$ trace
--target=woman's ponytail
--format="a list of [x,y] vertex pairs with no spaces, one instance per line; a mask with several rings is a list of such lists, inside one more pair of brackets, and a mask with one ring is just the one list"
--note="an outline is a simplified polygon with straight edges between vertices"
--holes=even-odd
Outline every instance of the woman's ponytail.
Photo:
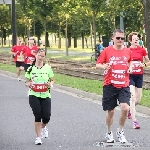
[[28,74],[30,74],[32,70],[32,67],[35,65],[36,59],[35,59],[32,64],[27,71]]

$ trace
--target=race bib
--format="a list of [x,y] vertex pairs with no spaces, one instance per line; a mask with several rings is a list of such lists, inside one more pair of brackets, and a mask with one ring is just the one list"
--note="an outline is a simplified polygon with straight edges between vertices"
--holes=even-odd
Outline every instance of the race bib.
[[142,70],[141,65],[141,61],[133,61],[133,70],[132,68],[133,72],[134,73],[140,73]]
[[36,58],[31,57],[27,57],[27,64],[32,64],[35,59]]
[[126,81],[125,79],[126,75],[125,75],[127,70],[127,66],[124,64],[125,65],[119,64],[118,64],[114,66],[113,65],[112,70],[111,83],[114,85],[124,85]]
[[17,55],[17,61],[22,62],[24,61],[24,57],[19,55]]
[[31,89],[35,92],[47,92],[48,90],[47,86],[44,84],[32,84],[32,85]]

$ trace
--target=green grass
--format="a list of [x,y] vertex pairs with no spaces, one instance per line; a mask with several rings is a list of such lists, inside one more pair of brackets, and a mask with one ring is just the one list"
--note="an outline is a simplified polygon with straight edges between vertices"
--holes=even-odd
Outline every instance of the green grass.
[[56,73],[54,79],[55,79],[55,83],[63,85],[70,87],[79,89],[84,90],[84,91],[98,94],[102,94],[102,82],[97,80],[92,80],[81,78],[73,77],[65,75],[59,74]]
[[[68,48],[68,52],[70,50],[80,52],[78,51],[87,52],[92,52],[92,48],[86,48],[86,45],[84,49],[83,49],[80,47],[74,48],[72,47]],[[63,45],[62,48],[58,48],[58,46],[54,46],[50,48],[49,47],[46,49],[51,50],[58,50],[65,51],[66,49],[65,45],[64,47]]]
[[[92,80],[80,78],[74,77],[69,76],[55,73],[55,77],[54,77],[56,85],[57,84],[59,84],[70,87],[80,89],[84,91],[94,93],[102,95],[100,94],[102,94],[102,90],[103,82],[96,80]],[[150,95],[150,91],[148,90],[143,89],[143,96],[140,104],[144,106],[150,107],[150,99],[149,101]],[[12,65],[4,64],[0,63],[0,70],[10,71],[11,72],[15,73],[16,71],[16,69],[14,65]]]
[[4,64],[0,63],[0,70],[8,71],[11,72],[16,73],[16,67],[14,65]]
[[145,106],[150,107],[150,90],[144,90],[143,88],[143,94],[142,99],[140,103],[141,105]]
[[[79,61],[87,62],[91,62],[91,58],[92,57],[86,56],[67,56],[60,54],[55,55],[47,54],[47,56],[45,57],[49,58],[53,58],[63,60],[67,61],[65,60]],[[93,61],[92,62],[94,62],[94,58]]]

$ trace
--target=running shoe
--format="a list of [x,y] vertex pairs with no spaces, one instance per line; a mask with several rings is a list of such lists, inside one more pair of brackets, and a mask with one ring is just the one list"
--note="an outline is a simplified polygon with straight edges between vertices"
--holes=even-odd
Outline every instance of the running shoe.
[[108,133],[106,133],[106,137],[105,137],[107,141],[107,143],[114,143],[115,141],[113,137],[113,135],[112,131]]
[[127,115],[128,119],[132,119],[132,117],[129,109],[128,113],[128,117]]
[[29,97],[30,91],[30,87],[29,90],[27,92],[27,97]]
[[35,145],[41,145],[42,143],[41,138],[39,137],[37,137],[35,141]]
[[122,130],[121,132],[117,131],[116,133],[116,137],[117,136],[120,143],[126,143],[127,141],[124,135],[124,131]]
[[21,81],[21,79],[22,78],[18,77],[18,81]]
[[45,127],[41,129],[41,138],[48,138],[48,130],[46,126]]
[[140,127],[137,121],[133,121],[133,129],[140,129]]

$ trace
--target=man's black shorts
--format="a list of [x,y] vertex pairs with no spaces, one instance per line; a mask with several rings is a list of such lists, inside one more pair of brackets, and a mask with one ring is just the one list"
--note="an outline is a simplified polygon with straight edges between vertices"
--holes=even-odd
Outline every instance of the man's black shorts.
[[108,110],[112,110],[117,106],[118,106],[117,102],[119,101],[119,103],[128,103],[126,104],[130,105],[130,99],[131,95],[129,85],[128,87],[118,88],[117,88],[110,84],[111,85],[107,85],[103,86],[103,94],[102,103],[103,109],[104,111]]
[[24,62],[22,62],[16,61],[16,67],[22,67],[20,66],[24,67]]
[[130,81],[130,85],[132,85],[138,88],[142,88],[143,84],[143,74],[131,74],[129,75]]

